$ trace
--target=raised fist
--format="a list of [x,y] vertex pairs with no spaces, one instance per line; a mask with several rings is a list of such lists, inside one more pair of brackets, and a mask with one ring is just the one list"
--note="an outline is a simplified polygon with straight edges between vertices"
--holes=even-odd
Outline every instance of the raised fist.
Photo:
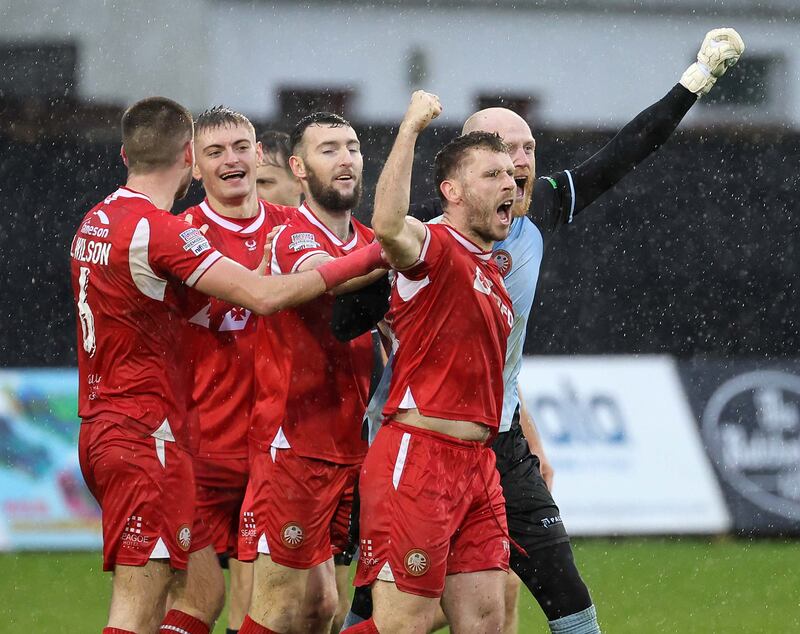
[[418,133],[425,129],[443,110],[438,97],[433,94],[418,90],[413,93],[411,101],[403,120],[403,125],[407,126],[415,132]]
[[697,56],[697,62],[693,63],[684,73],[680,81],[682,85],[699,96],[707,94],[722,75],[738,61],[745,48],[744,42],[739,34],[733,28],[719,28],[708,32],[705,37]]

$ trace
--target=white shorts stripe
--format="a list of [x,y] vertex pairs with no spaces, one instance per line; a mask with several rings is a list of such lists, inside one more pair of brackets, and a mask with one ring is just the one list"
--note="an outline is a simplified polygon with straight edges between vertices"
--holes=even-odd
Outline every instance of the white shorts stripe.
[[410,443],[411,434],[407,432],[403,434],[394,468],[392,482],[395,490],[398,488],[403,471],[408,451],[409,441]]

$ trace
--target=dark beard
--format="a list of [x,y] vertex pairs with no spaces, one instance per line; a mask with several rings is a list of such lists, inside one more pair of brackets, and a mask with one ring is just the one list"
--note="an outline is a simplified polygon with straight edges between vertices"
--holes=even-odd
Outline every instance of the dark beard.
[[306,166],[307,185],[312,198],[322,207],[328,211],[335,212],[351,211],[359,204],[362,194],[362,181],[359,179],[353,193],[347,196],[343,195],[334,188],[323,183],[310,168]]

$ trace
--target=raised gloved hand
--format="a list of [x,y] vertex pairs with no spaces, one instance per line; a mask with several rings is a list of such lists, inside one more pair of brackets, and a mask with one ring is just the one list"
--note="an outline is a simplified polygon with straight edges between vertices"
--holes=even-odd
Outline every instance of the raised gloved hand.
[[745,48],[744,42],[739,34],[733,28],[718,28],[707,33],[698,53],[696,62],[691,65],[682,75],[680,83],[689,90],[699,96],[707,94],[721,76],[738,61]]

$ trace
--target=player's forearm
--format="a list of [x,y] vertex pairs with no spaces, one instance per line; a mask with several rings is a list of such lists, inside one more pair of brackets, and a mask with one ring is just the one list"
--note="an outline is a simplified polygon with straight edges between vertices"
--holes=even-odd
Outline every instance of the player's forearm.
[[669,138],[685,115],[697,100],[697,96],[679,84],[675,85],[667,95],[640,113],[617,133],[612,140],[599,151],[572,171],[575,187],[575,213],[580,211],[613,186],[661,146]]
[[379,178],[376,189],[374,210],[372,220],[372,228],[377,238],[390,255],[395,242],[405,229],[405,220],[410,204],[410,189],[414,154],[418,133],[401,124],[397,137]]
[[332,295],[337,295],[349,293],[359,290],[375,282],[383,277],[387,273],[386,269],[377,269],[367,274],[350,280],[330,290]]

